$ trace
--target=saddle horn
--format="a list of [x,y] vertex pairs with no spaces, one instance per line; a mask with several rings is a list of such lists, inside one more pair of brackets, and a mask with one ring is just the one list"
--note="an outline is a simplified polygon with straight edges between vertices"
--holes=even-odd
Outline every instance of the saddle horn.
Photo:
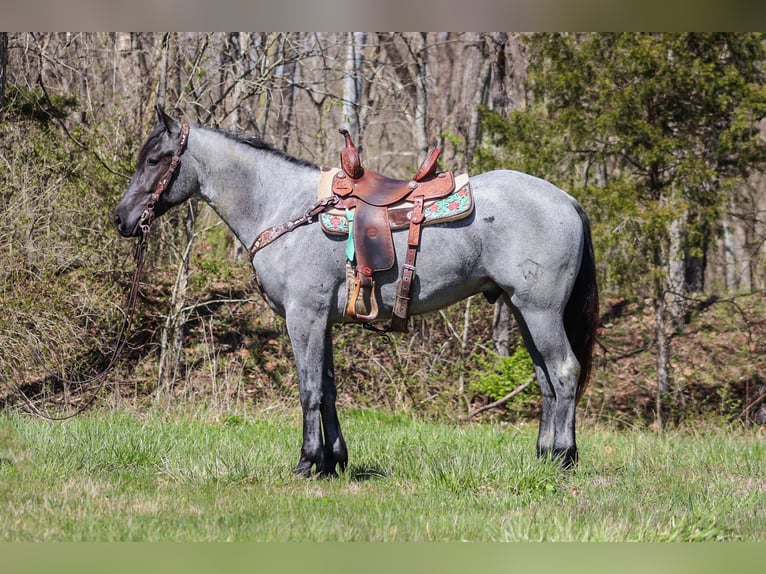
[[345,147],[341,150],[340,159],[341,167],[346,174],[353,179],[357,179],[361,178],[364,172],[358,151],[354,145],[349,132],[345,129],[340,129],[339,131],[345,138]]

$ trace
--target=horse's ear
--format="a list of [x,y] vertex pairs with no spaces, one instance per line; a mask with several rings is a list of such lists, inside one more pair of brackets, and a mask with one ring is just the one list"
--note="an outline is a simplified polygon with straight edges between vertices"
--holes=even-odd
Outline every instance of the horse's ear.
[[174,123],[173,119],[167,115],[163,108],[160,104],[156,104],[155,109],[157,116],[159,122],[163,124],[168,132],[171,132],[173,127]]

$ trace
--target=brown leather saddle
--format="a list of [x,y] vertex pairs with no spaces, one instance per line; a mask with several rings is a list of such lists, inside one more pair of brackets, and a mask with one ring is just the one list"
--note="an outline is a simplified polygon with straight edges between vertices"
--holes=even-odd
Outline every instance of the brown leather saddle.
[[[468,175],[458,176],[460,190],[456,190],[455,178],[451,172],[437,172],[437,161],[442,149],[436,147],[428,155],[411,180],[392,179],[362,167],[358,152],[346,130],[340,130],[347,142],[341,152],[341,170],[322,168],[317,201],[303,216],[263,230],[250,245],[250,256],[253,260],[258,252],[285,234],[318,218],[325,232],[336,235],[349,235],[347,274],[347,304],[345,313],[347,318],[367,323],[377,318],[379,310],[374,278],[376,273],[391,270],[396,260],[392,230],[408,229],[407,252],[399,281],[390,326],[375,330],[406,332],[410,301],[410,290],[415,273],[415,263],[420,242],[421,227],[428,224],[454,221],[468,216],[474,210]],[[327,187],[325,177],[332,178]]]
[[391,324],[388,330],[406,332],[412,280],[415,275],[415,262],[420,241],[421,226],[425,218],[423,209],[425,202],[446,197],[455,191],[455,180],[452,172],[437,172],[437,161],[442,149],[434,147],[411,180],[393,179],[362,167],[358,152],[347,130],[339,130],[345,136],[345,146],[341,152],[341,170],[334,175],[332,182],[332,192],[338,199],[336,207],[353,211],[353,242],[355,257],[353,268],[353,286],[350,290],[346,313],[352,319],[362,321],[373,321],[379,313],[374,277],[376,273],[391,269],[395,263],[395,255],[389,209],[403,202],[409,202],[413,205],[409,219],[408,250],[398,285]]

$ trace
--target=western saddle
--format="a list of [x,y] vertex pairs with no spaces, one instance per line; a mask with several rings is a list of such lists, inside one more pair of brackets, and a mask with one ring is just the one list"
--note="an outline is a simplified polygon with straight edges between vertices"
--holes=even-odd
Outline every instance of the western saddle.
[[[410,291],[415,274],[415,263],[420,241],[421,228],[424,222],[448,221],[469,215],[473,207],[467,176],[461,176],[460,201],[456,189],[455,178],[451,172],[437,172],[437,161],[442,150],[437,147],[430,152],[411,180],[393,179],[362,167],[359,154],[347,130],[339,130],[345,138],[345,145],[340,154],[341,169],[323,168],[323,182],[331,176],[329,187],[320,182],[319,200],[307,213],[296,219],[266,230],[255,240],[250,250],[251,258],[261,249],[285,233],[320,216],[326,233],[348,234],[347,303],[345,314],[351,320],[369,323],[377,319],[379,308],[375,286],[375,274],[392,269],[396,260],[392,230],[408,228],[407,251],[399,281],[390,325],[378,330],[384,331],[407,332],[407,322],[410,303]],[[330,230],[324,224],[323,217],[342,219],[346,227]]]
[[[353,270],[352,287],[348,300],[346,314],[352,319],[362,321],[372,321],[378,316],[378,306],[375,291],[374,273],[391,269],[396,261],[388,208],[405,201],[411,202],[413,206],[409,220],[408,248],[397,290],[390,327],[391,331],[406,332],[410,298],[410,289],[415,273],[415,262],[420,241],[421,226],[425,218],[424,205],[426,201],[446,197],[455,190],[455,181],[451,172],[437,173],[437,161],[442,149],[437,147],[430,152],[411,180],[392,179],[362,167],[357,150],[347,130],[340,130],[346,141],[340,155],[341,170],[335,173],[332,182],[332,194],[338,198],[336,208],[353,210],[353,232],[348,241],[352,241],[356,264]],[[363,303],[366,298],[370,304]]]

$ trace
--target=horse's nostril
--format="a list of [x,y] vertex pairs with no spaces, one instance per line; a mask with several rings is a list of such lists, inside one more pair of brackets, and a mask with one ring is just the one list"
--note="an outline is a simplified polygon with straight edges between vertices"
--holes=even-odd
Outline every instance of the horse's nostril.
[[115,215],[114,219],[114,223],[115,225],[118,229],[122,229],[122,221],[120,216],[119,215]]

